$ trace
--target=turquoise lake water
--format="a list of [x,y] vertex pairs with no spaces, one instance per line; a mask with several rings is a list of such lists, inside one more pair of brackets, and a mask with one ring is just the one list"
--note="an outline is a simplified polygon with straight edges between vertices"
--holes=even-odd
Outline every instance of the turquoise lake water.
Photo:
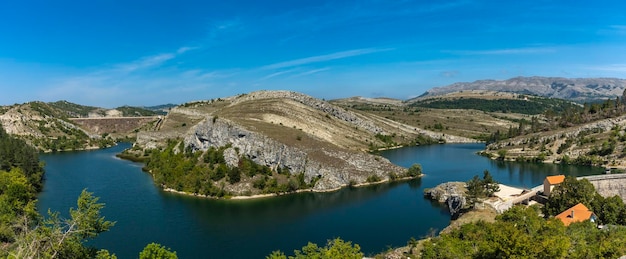
[[141,171],[142,164],[118,159],[115,155],[131,145],[123,143],[115,147],[102,150],[47,154],[41,155],[46,164],[45,187],[39,198],[39,208],[43,213],[49,209],[67,215],[70,207],[76,207],[76,198],[85,187],[107,205],[102,212],[108,220],[118,221],[114,227],[90,243],[99,248],[105,248],[123,258],[135,258],[147,243],[156,242],[172,248],[182,258],[262,258],[278,248],[289,255],[311,241],[322,245],[328,239],[338,237],[358,243],[367,256],[385,250],[389,247],[405,245],[411,236],[418,238],[428,234],[431,229],[440,230],[449,224],[450,217],[446,209],[423,198],[423,190],[447,181],[466,181],[488,169],[497,181],[512,186],[531,187],[541,184],[546,175],[563,174],[579,176],[603,173],[601,168],[539,164],[527,164],[494,161],[474,154],[484,148],[484,144],[453,144],[412,147],[386,151],[381,154],[397,164],[406,167],[420,162],[426,175],[420,179],[356,188],[346,188],[332,193],[305,193],[253,200],[237,201],[204,199],[164,192],[154,185],[150,176]]

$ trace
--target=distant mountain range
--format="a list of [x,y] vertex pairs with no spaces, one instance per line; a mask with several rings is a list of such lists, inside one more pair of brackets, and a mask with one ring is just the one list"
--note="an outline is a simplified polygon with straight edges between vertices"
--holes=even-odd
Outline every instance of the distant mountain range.
[[463,82],[455,83],[449,86],[432,88],[422,95],[414,99],[420,99],[468,90],[485,90],[535,95],[554,98],[566,99],[582,103],[585,102],[591,102],[621,96],[626,88],[626,79],[608,78],[576,78],[572,79],[556,77],[516,77],[506,80],[480,80],[472,82]]

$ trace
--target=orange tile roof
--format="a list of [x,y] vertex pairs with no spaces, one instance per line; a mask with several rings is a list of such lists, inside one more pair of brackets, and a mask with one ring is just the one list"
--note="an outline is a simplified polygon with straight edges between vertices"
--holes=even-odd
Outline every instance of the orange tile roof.
[[555,176],[550,176],[546,177],[546,181],[547,180],[549,184],[553,185],[562,183],[564,181],[565,177],[564,175],[553,175]]
[[564,211],[555,217],[563,222],[565,226],[569,226],[572,223],[579,222],[591,219],[593,215],[593,212],[589,210],[586,206],[579,202],[578,204]]

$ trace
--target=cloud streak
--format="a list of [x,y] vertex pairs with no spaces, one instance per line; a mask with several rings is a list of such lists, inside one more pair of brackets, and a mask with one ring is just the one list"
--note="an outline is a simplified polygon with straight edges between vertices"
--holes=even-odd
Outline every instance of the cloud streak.
[[533,54],[548,53],[556,51],[551,48],[511,48],[509,49],[504,49],[482,50],[446,50],[441,52],[446,53],[458,55],[508,55],[529,54]]
[[621,72],[626,73],[626,64],[608,64],[610,65],[591,67],[590,69],[602,71],[615,72]]
[[261,67],[261,69],[268,69],[266,70],[285,68],[299,66],[308,64],[317,63],[334,60],[364,55],[374,53],[387,51],[394,50],[391,48],[367,48],[365,49],[359,49],[337,52],[329,54],[309,57],[282,62],[272,64]]

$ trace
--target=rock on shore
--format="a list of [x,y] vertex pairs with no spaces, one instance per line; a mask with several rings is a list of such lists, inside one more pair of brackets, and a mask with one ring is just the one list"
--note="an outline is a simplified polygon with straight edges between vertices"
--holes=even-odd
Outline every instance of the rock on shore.
[[466,199],[465,195],[466,191],[466,182],[447,182],[438,185],[434,188],[426,189],[424,192],[424,196],[437,201],[440,203],[445,203],[448,207],[450,211],[451,215],[456,215],[466,204]]

